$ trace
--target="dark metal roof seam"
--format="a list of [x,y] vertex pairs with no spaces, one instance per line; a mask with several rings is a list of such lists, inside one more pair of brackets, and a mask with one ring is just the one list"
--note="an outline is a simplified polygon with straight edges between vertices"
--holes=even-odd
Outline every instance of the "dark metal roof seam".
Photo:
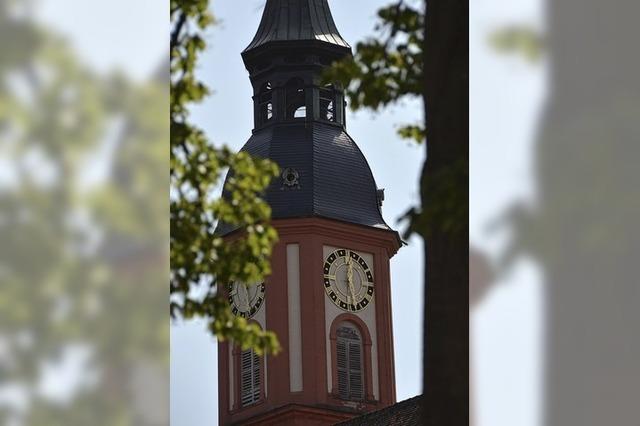
[[310,39],[317,39],[316,35],[317,31],[317,27],[318,29],[320,25],[319,23],[319,19],[315,5],[315,1],[313,7],[309,6],[309,12],[310,20],[311,26],[310,24],[311,30]]
[[332,42],[328,35],[333,31],[328,27],[326,12],[323,3],[326,3],[326,0],[311,0],[313,2],[319,17],[319,26],[320,24],[319,33],[320,33],[318,38],[325,42],[332,43]]
[[331,14],[327,0],[327,1],[320,1],[320,6],[323,10],[323,23],[326,29],[324,32],[326,38],[328,42],[340,45],[343,44],[336,40],[334,33],[339,31],[331,19],[330,21]]
[[247,51],[264,42],[265,37],[268,33],[267,28],[269,28],[272,14],[270,9],[274,7],[272,4],[267,3],[262,16],[257,32],[254,37],[250,44],[246,47],[244,51]]
[[[294,29],[296,31],[297,35],[295,39],[299,40],[303,39],[303,28],[305,9],[305,5],[308,6],[308,4],[307,3],[303,1],[301,6],[299,9],[299,14],[297,24]],[[292,28],[291,24],[289,27]]]
[[306,7],[305,10],[306,13],[303,13],[301,17],[300,38],[301,40],[308,39],[312,39],[314,31],[312,26],[311,17],[311,11],[309,5],[305,2]]
[[[349,44],[342,36],[339,31],[339,29],[335,22],[329,6],[327,1],[324,6],[327,10],[327,20],[329,25],[336,30],[336,34],[331,36],[334,38],[336,44],[346,47],[351,48]],[[335,39],[337,35],[338,39]]]

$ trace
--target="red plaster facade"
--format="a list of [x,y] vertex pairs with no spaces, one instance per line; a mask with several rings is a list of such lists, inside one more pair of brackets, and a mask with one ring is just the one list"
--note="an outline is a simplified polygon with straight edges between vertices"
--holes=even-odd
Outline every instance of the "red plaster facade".
[[[239,402],[239,369],[237,356],[230,360],[228,342],[220,342],[218,347],[219,377],[219,425],[329,425],[374,410],[386,407],[396,402],[389,260],[401,246],[396,232],[320,218],[274,220],[280,238],[272,257],[272,275],[266,279],[266,328],[276,333],[283,349],[277,356],[269,356],[263,360],[263,375],[266,367],[266,376],[263,381],[262,399],[259,403],[242,408]],[[331,332],[327,336],[325,320],[325,291],[323,283],[324,246],[340,247],[373,255],[374,260],[375,314],[377,337],[377,359],[372,358],[370,331],[356,313],[344,313],[334,320]],[[331,351],[333,370],[331,387],[327,382],[327,346],[335,342],[335,326],[346,319],[360,328],[363,337],[366,398],[361,402],[346,402],[337,397],[337,389],[330,393],[327,388],[336,389],[335,344]],[[303,390],[299,392],[290,392],[288,283],[286,246],[290,244],[299,244],[302,365]],[[372,372],[374,362],[378,369],[379,399],[374,398]],[[233,409],[229,409],[229,382],[232,378],[235,382],[234,387],[235,393]],[[229,377],[229,361],[234,363],[234,378]]]

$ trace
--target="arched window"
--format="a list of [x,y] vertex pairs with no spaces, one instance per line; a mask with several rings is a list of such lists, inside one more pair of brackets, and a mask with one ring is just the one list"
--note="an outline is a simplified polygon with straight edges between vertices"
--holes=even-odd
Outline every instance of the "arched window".
[[302,106],[295,110],[294,114],[294,118],[305,118],[306,116],[306,106]]
[[336,361],[338,393],[339,397],[345,400],[360,401],[364,399],[364,371],[363,348],[362,336],[357,328],[349,322],[343,322],[338,327],[336,333]]
[[259,123],[262,124],[266,123],[271,120],[274,116],[273,99],[272,87],[271,83],[267,82],[261,88],[258,96]]
[[304,82],[298,78],[290,80],[286,85],[286,119],[298,119],[306,117],[306,100]]
[[244,407],[257,403],[261,400],[262,372],[261,358],[251,349],[241,351],[240,356],[240,396],[241,406]]
[[325,88],[319,90],[320,100],[320,118],[324,120],[335,122],[336,121],[335,102],[335,96],[332,85]]

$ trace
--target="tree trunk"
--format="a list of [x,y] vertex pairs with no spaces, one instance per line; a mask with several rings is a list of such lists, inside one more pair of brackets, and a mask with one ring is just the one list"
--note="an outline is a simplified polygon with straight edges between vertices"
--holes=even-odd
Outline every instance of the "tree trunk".
[[423,414],[426,425],[449,426],[467,426],[469,422],[469,374],[468,353],[469,347],[468,264],[468,133],[468,0],[429,0],[425,21],[424,78],[425,121],[427,132],[427,157],[421,179],[422,213],[419,230],[425,241],[425,287],[423,383]]

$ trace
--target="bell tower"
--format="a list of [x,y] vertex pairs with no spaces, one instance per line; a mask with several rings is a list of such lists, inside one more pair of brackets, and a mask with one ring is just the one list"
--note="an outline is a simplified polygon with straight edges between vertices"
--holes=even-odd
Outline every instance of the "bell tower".
[[[396,403],[391,305],[390,260],[401,246],[400,236],[385,223],[381,211],[383,191],[378,189],[366,159],[346,130],[344,93],[339,86],[322,84],[321,72],[334,61],[351,56],[351,48],[338,32],[326,0],[268,0],[257,33],[242,55],[254,90],[254,128],[242,151],[277,162],[283,174],[272,182],[264,195],[272,210],[273,223],[280,236],[272,257],[272,273],[264,283],[245,284],[235,283],[230,287],[229,300],[233,312],[277,333],[283,349],[280,355],[261,357],[223,342],[219,342],[219,425],[329,425]],[[222,222],[216,232],[233,239],[234,228]]]

